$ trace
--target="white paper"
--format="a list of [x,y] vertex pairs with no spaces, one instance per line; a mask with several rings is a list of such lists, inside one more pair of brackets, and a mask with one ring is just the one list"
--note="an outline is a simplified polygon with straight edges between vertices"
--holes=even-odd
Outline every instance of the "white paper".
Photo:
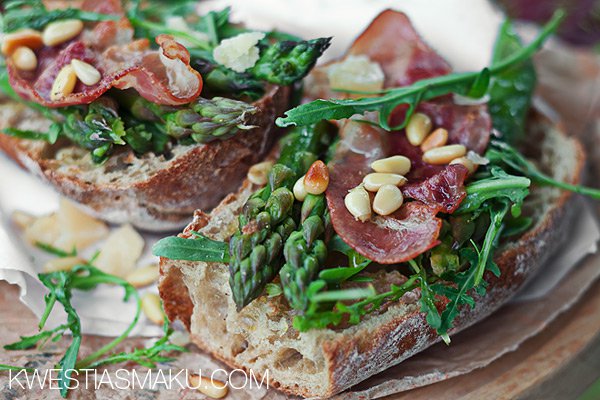
[[[35,215],[44,215],[57,210],[59,197],[51,188],[19,167],[0,153],[0,280],[5,280],[20,287],[20,300],[25,304],[39,317],[44,309],[44,296],[48,291],[37,278],[37,274],[41,272],[43,264],[52,257],[22,241],[20,232],[10,223],[10,217],[16,209]],[[136,306],[133,301],[122,303],[123,292],[121,288],[103,286],[97,290],[83,293],[74,291],[73,303],[81,319],[83,333],[107,336],[117,336],[124,331],[134,318]],[[159,336],[163,333],[161,328],[149,322],[143,316],[131,336]],[[141,266],[158,260],[150,254],[150,247],[159,237],[145,234],[146,246],[145,252],[140,261]],[[56,306],[47,323],[48,329],[64,322],[65,316],[61,308]],[[88,249],[83,255],[90,256],[95,249]],[[145,290],[156,291],[156,287]]]

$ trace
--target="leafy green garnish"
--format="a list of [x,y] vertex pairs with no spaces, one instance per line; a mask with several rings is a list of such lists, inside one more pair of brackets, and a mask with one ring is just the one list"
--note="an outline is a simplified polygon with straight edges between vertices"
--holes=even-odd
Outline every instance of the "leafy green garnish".
[[152,250],[155,256],[163,257],[174,260],[198,261],[209,262],[218,262],[225,263],[229,262],[229,249],[226,243],[213,240],[195,231],[193,239],[186,239],[174,236],[162,239],[155,244]]
[[[43,329],[49,315],[57,302],[62,305],[67,315],[67,323],[50,330],[45,330],[35,335],[21,337],[18,342],[4,346],[5,350],[20,350],[32,348],[37,345],[41,345],[47,341],[60,339],[67,330],[71,333],[72,339],[63,356],[57,364],[59,370],[58,383],[62,397],[66,397],[69,385],[67,385],[73,370],[88,368],[124,361],[136,362],[148,366],[156,362],[162,362],[168,359],[160,355],[164,351],[184,351],[185,349],[167,343],[171,331],[166,331],[165,337],[157,342],[152,347],[142,350],[137,350],[132,353],[120,353],[101,358],[127,338],[137,323],[141,312],[141,301],[136,289],[123,279],[105,273],[90,265],[79,265],[68,271],[59,271],[37,275],[41,281],[50,291],[44,298],[46,306],[39,324],[39,330]],[[81,329],[81,321],[71,302],[72,290],[88,291],[94,289],[101,284],[108,284],[121,286],[125,291],[124,301],[135,298],[137,305],[136,313],[132,322],[122,334],[98,350],[78,361],[79,350],[82,338]]]
[[50,254],[52,254],[56,256],[61,258],[68,257],[73,257],[77,256],[77,250],[74,246],[70,252],[65,251],[49,244],[41,242],[40,243],[39,241],[35,243],[35,246],[44,251]]
[[565,182],[558,181],[538,169],[534,163],[528,160],[515,148],[507,143],[502,141],[494,140],[486,153],[486,157],[492,162],[509,167],[517,172],[522,174],[530,179],[537,184],[541,185],[554,187],[591,197],[592,199],[600,200],[600,190],[579,185],[576,185]]
[[29,372],[33,372],[34,370],[31,368],[29,368],[14,366],[4,364],[0,364],[0,371],[22,371],[24,370]]
[[[350,324],[355,324],[359,323],[363,316],[375,311],[379,310],[384,303],[396,301],[408,292],[418,287],[417,281],[418,276],[414,275],[401,285],[391,285],[389,291],[377,294],[370,288],[358,290],[354,289],[336,290],[330,295],[325,295],[329,292],[317,293],[323,288],[316,285],[317,281],[313,282],[309,288],[315,294],[307,293],[311,299],[317,296],[317,300],[326,300],[332,303],[332,306],[325,308],[321,308],[322,303],[318,301],[311,302],[308,311],[303,315],[299,315],[294,318],[293,326],[300,331],[306,331],[312,329],[322,329],[331,325],[336,326],[347,319]],[[349,305],[343,301],[358,300]],[[322,281],[322,285],[326,284]]]
[[119,16],[83,11],[72,7],[49,10],[45,7],[43,0],[10,0],[5,2],[4,7],[5,12],[0,15],[2,30],[7,33],[26,28],[39,30],[43,29],[46,25],[54,21],[66,19],[78,19],[84,21],[93,21],[120,20]]
[[[490,83],[488,109],[491,115],[494,128],[501,132],[505,141],[511,143],[523,137],[526,118],[529,110],[536,82],[536,75],[532,60],[529,59],[494,76]],[[495,45],[492,63],[498,63],[510,55],[522,50],[521,40],[514,31],[510,21],[506,21],[501,28]]]
[[[322,120],[338,120],[369,112],[378,112],[378,124],[383,128],[389,131],[403,128],[419,103],[431,99],[452,93],[463,95],[483,95],[489,84],[491,78],[510,70],[527,60],[537,51],[545,41],[557,28],[564,17],[564,12],[559,10],[530,44],[480,72],[456,73],[419,81],[410,86],[385,90],[373,94],[384,94],[378,97],[368,97],[359,99],[323,100],[317,100],[297,107],[286,112],[285,117],[277,118],[277,125],[283,127],[296,125],[300,126],[313,124]],[[407,104],[409,107],[403,122],[393,127],[389,125],[389,120],[393,111],[401,104]]]

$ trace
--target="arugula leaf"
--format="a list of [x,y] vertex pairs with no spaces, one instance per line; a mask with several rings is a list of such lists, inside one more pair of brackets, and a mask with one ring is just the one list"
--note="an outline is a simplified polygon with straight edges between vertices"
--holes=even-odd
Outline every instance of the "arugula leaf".
[[67,252],[61,249],[55,247],[49,244],[41,242],[40,243],[39,241],[35,243],[35,246],[42,250],[46,252],[54,255],[61,258],[68,257],[73,257],[77,256],[77,250],[74,246],[73,249],[69,252]]
[[[162,356],[161,354],[172,352],[188,352],[188,350],[184,347],[170,343],[170,339],[174,331],[173,329],[169,328],[168,321],[166,318],[163,327],[164,335],[149,347],[136,349],[131,352],[123,352],[112,354],[109,356],[91,362],[85,363],[85,368],[89,369],[125,362],[132,362],[150,368],[156,368],[156,363],[163,363],[173,361],[175,358]],[[84,368],[80,366],[79,368]]]
[[224,242],[216,241],[198,233],[194,233],[195,237],[192,239],[186,239],[174,236],[165,238],[157,242],[154,246],[152,250],[155,256],[163,257],[174,260],[198,261],[211,262],[218,262],[225,263],[229,262],[229,250],[228,245]]
[[[561,9],[554,14],[552,19],[546,24],[538,36],[530,44],[480,72],[456,73],[419,81],[410,86],[385,90],[369,94],[382,94],[382,96],[357,99],[317,100],[297,107],[285,113],[285,117],[277,119],[277,125],[281,127],[296,125],[309,125],[322,120],[338,120],[376,110],[379,114],[378,124],[385,130],[397,130],[403,128],[419,103],[434,98],[451,93],[466,95],[470,93],[481,93],[482,83],[488,81],[488,76],[495,76],[509,70],[530,58],[552,33],[556,31],[565,14]],[[404,121],[394,128],[389,125],[389,118],[394,109],[401,104],[407,104],[409,108]]]
[[35,370],[31,368],[20,367],[3,364],[0,364],[0,371],[20,371],[24,370],[28,372],[32,372]]
[[[67,323],[51,330],[43,331],[36,335],[23,337],[17,342],[3,347],[8,350],[27,349],[44,343],[50,339],[55,340],[61,337],[68,329],[71,334],[71,342],[57,366],[60,370],[58,377],[58,383],[61,395],[66,398],[68,387],[68,381],[73,370],[123,361],[135,361],[147,366],[154,362],[162,362],[168,359],[159,355],[165,351],[182,351],[182,348],[167,343],[170,333],[165,326],[166,336],[148,349],[137,350],[132,353],[120,353],[103,359],[102,357],[125,339],[131,332],[138,322],[141,311],[141,301],[136,289],[123,279],[105,273],[88,264],[76,266],[71,271],[60,271],[38,275],[41,282],[49,289],[49,293],[45,296],[46,307],[39,324],[39,330],[43,329],[48,316],[57,302],[62,305],[67,315]],[[76,311],[71,304],[71,298],[73,290],[89,291],[101,284],[111,284],[121,286],[125,291],[124,301],[128,301],[131,297],[135,298],[137,307],[135,316],[132,322],[122,334],[101,348],[81,360],[77,360],[82,337],[81,332],[81,323]]]
[[[436,303],[435,293],[430,286],[425,268],[414,259],[407,261],[415,273],[420,284],[421,292],[419,302],[421,306],[421,311],[426,313],[426,320],[433,329],[439,330],[442,322]],[[448,343],[447,335],[442,336],[445,342]],[[420,258],[416,259],[420,261]]]
[[481,210],[485,202],[495,198],[506,198],[515,204],[520,205],[529,193],[528,189],[531,183],[530,179],[519,176],[509,175],[500,168],[493,166],[490,171],[491,176],[483,179],[473,181],[466,186],[467,196],[462,202],[459,208],[455,211],[454,215],[477,212]]
[[558,181],[549,176],[538,169],[535,164],[528,160],[512,146],[504,142],[495,140],[491,142],[491,146],[486,153],[486,156],[490,161],[499,165],[505,165],[511,168],[529,178],[534,182],[541,185],[550,186],[588,196],[596,200],[600,200],[600,190],[588,187]]
[[[501,132],[505,141],[509,143],[513,143],[524,135],[525,123],[536,83],[536,73],[531,58],[503,72],[496,74],[492,80],[488,93],[490,97],[488,104],[488,109],[491,115],[494,128]],[[495,46],[493,56],[493,63],[497,63],[509,55],[522,50],[523,46],[510,21],[506,21],[501,28]]]

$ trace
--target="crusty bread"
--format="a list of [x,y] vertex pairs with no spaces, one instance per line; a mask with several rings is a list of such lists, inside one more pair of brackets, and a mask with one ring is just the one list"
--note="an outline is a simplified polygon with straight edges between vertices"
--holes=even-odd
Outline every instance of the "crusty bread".
[[[358,325],[300,333],[292,327],[293,314],[280,297],[271,298],[261,297],[238,313],[230,293],[227,264],[173,261],[162,258],[159,290],[169,319],[182,321],[191,332],[192,340],[201,348],[233,367],[253,370],[254,374],[263,374],[267,369],[271,385],[293,395],[326,397],[340,392],[396,364],[440,340],[426,322],[417,302],[418,292],[409,293],[396,303],[390,305],[381,313],[369,315]],[[478,299],[474,309],[463,308],[451,333],[456,333],[490,314],[508,300],[544,263],[560,245],[568,229],[573,207],[568,207],[572,194],[549,188],[535,188],[526,203],[526,212],[535,218],[535,226],[515,242],[505,243],[495,258],[502,272],[500,279],[488,273],[485,278],[490,284],[487,295]],[[557,179],[577,183],[584,164],[584,153],[578,141],[566,137],[560,127],[555,126],[547,119],[538,115],[530,119],[529,133],[531,156],[536,157],[545,170]],[[246,199],[256,188],[246,182],[237,194],[230,195],[209,215],[199,211],[181,236],[188,237],[191,229],[219,240],[225,240],[236,230],[238,214]],[[376,288],[385,288],[404,279],[398,272],[381,272],[374,274]]]
[[[273,121],[288,108],[290,89],[283,87],[274,86],[269,88],[267,94],[253,104],[259,109],[247,122],[258,128],[243,132],[228,140],[213,142],[205,145],[175,146],[169,159],[149,153],[138,159],[130,151],[113,155],[105,165],[98,166],[91,161],[89,151],[62,142],[52,145],[38,141],[23,140],[0,134],[0,148],[22,166],[51,184],[63,195],[81,204],[88,212],[111,223],[120,224],[128,222],[141,229],[155,231],[170,231],[184,227],[196,209],[210,210],[220,202],[224,196],[238,189],[250,166],[262,160],[271,148],[278,131]],[[13,127],[23,129],[46,130],[50,123],[29,108],[9,100],[0,102],[0,128]]]

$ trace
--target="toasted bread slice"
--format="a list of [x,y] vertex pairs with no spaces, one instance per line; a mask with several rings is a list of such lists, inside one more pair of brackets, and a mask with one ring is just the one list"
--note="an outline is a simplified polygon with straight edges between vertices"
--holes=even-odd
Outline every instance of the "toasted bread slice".
[[[178,145],[174,147],[170,159],[150,153],[138,158],[131,152],[122,152],[111,157],[105,164],[98,166],[91,161],[88,151],[62,141],[53,145],[38,141],[24,140],[0,134],[0,148],[22,166],[52,185],[63,195],[81,204],[90,213],[111,223],[120,224],[128,222],[141,229],[153,231],[170,231],[184,227],[196,209],[210,210],[228,194],[238,189],[250,166],[262,160],[269,151],[277,136],[278,131],[273,121],[289,107],[290,88],[274,86],[269,89],[266,95],[254,103],[258,110],[247,123],[258,128],[243,132],[227,140],[189,146]],[[49,121],[25,106],[8,100],[0,102],[0,128],[15,127],[22,129],[47,130]]]
[[[293,314],[281,297],[269,298],[262,296],[238,313],[232,299],[228,282],[228,268],[225,264],[162,260],[159,288],[169,320],[181,320],[190,331],[192,339],[199,347],[235,368],[251,369],[258,375],[268,370],[270,384],[289,394],[307,397],[326,397],[340,392],[394,365],[434,344],[440,339],[428,325],[418,303],[418,293],[410,293],[381,312],[369,315],[358,325],[300,333],[292,327]],[[517,240],[502,245],[495,258],[502,272],[499,279],[487,272],[485,279],[489,282],[488,294],[476,299],[476,308],[463,307],[451,335],[484,318],[505,303],[543,264],[561,244],[568,229],[573,207],[569,206],[573,195],[550,188],[535,187],[526,202],[525,209],[536,220],[533,228]],[[565,136],[562,130],[543,117],[535,116],[530,119],[528,154],[535,157],[543,168],[556,179],[577,183],[584,164],[584,153],[578,141]],[[226,240],[237,228],[237,216],[246,199],[256,188],[246,182],[238,193],[230,195],[209,215],[199,212],[181,236],[189,238],[192,229],[219,240]],[[374,274],[376,288],[383,289],[402,278],[398,272],[382,271]]]

